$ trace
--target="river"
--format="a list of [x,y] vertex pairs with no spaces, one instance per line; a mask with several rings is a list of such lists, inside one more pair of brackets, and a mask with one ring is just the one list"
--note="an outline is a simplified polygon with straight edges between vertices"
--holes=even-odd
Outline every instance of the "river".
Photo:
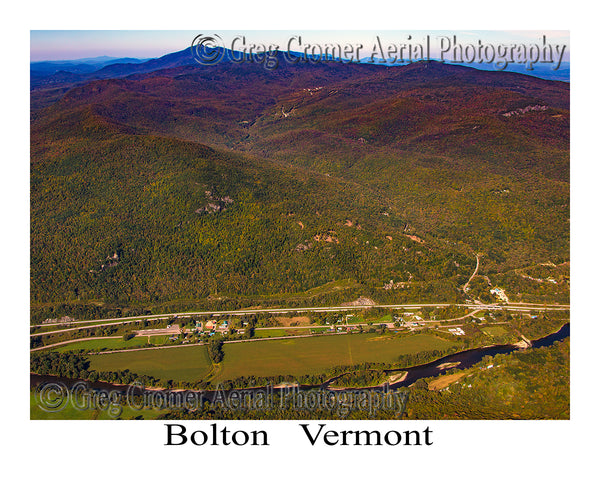
[[[406,371],[407,375],[403,380],[390,385],[390,388],[394,389],[411,385],[420,378],[433,377],[441,374],[450,368],[458,369],[460,370],[469,368],[479,362],[486,356],[494,356],[500,354],[504,354],[519,350],[519,348],[511,344],[503,344],[466,350],[446,356],[429,363],[407,368],[388,370],[386,371],[390,373]],[[562,340],[570,336],[570,323],[566,323],[556,332],[531,342],[531,348],[537,348],[550,346],[556,341]],[[439,366],[447,363],[453,364],[451,367],[445,368]]]

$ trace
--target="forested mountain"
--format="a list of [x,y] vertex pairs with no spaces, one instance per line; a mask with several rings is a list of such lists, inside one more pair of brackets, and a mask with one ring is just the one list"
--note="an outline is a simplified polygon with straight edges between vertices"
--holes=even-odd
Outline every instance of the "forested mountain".
[[[569,85],[513,73],[490,72],[430,62],[394,67],[333,63],[286,64],[270,71],[255,63],[198,66],[178,53],[166,59],[130,65],[130,73],[120,64],[104,67],[104,78],[32,89],[31,154],[31,290],[33,319],[73,309],[83,316],[91,308],[150,308],[163,311],[175,306],[286,304],[338,302],[366,295],[379,301],[465,300],[461,286],[474,270],[476,253],[482,254],[482,274],[498,274],[546,262],[561,263],[569,261]],[[568,282],[554,286],[554,295],[568,295]]]

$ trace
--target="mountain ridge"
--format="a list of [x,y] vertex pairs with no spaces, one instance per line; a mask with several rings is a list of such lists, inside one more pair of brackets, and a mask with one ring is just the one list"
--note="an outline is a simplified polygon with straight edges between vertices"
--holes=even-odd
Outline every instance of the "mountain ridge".
[[[268,304],[270,296],[301,292],[341,279],[351,279],[354,287],[309,301],[342,302],[364,295],[381,302],[403,302],[433,298],[453,302],[466,301],[461,288],[474,268],[475,253],[485,253],[481,272],[503,285],[505,272],[540,262],[561,263],[569,259],[569,84],[504,72],[482,72],[472,68],[433,63],[392,68],[338,63],[293,65],[269,72],[259,64],[226,63],[212,66],[182,65],[50,90],[33,90],[31,127],[32,299],[35,303],[136,306],[183,301],[205,306],[219,298],[232,307],[256,298]],[[536,284],[520,292],[526,300],[566,294],[563,285],[543,294]],[[116,252],[120,261],[107,267],[102,261]],[[383,283],[392,280],[404,288],[383,290]],[[172,65],[182,59],[176,56],[166,60]]]

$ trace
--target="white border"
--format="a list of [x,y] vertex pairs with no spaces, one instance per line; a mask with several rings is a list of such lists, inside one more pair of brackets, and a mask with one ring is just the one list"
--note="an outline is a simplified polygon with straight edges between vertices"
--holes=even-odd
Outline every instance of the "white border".
[[[288,477],[338,475],[355,477],[385,475],[454,478],[524,476],[534,475],[549,478],[567,477],[573,470],[595,472],[595,408],[598,386],[589,364],[598,336],[597,320],[591,302],[597,287],[597,173],[597,54],[593,11],[563,2],[540,2],[506,1],[501,3],[469,2],[420,3],[392,2],[247,2],[243,4],[211,2],[168,3],[152,1],[134,4],[111,0],[93,4],[71,1],[35,2],[7,7],[3,32],[2,82],[6,102],[2,117],[4,148],[2,202],[4,216],[2,293],[7,328],[2,356],[7,387],[2,394],[4,470],[39,473],[45,478],[69,478],[78,474],[94,479],[108,475],[142,475],[150,477],[186,475],[240,474],[250,478],[279,475]],[[29,296],[28,156],[29,148],[28,78],[29,29],[129,29],[133,27],[147,29],[346,29],[543,29],[571,30],[572,72],[572,319],[572,417],[571,421],[521,422],[506,421],[404,422],[401,429],[432,427],[435,444],[430,447],[346,447],[312,448],[303,440],[297,422],[257,422],[271,432],[273,444],[271,448],[163,448],[165,429],[162,422],[29,422],[27,333]],[[360,428],[393,428],[389,422],[360,422]]]

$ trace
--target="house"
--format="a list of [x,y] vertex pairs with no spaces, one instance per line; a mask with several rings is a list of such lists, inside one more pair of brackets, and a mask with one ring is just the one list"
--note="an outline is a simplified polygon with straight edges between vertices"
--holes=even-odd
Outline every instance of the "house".
[[225,332],[227,331],[229,327],[228,328],[228,323],[229,322],[225,321],[220,325],[217,325],[217,330],[221,332]]
[[496,287],[492,289],[491,288],[490,293],[498,297],[500,301],[506,302],[510,301],[509,300],[504,290],[498,287]]
[[459,336],[465,335],[465,332],[459,327],[455,327],[457,328],[449,328],[448,331],[454,335]]

